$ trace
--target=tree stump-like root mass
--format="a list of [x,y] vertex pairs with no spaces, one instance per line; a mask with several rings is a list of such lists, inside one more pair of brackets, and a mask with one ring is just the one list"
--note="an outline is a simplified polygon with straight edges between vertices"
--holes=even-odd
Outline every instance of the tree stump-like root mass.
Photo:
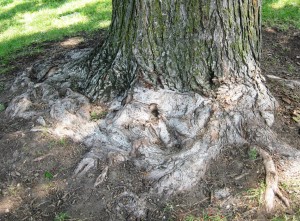
[[12,88],[12,93],[24,88],[23,93],[12,100],[5,112],[11,117],[20,117],[37,120],[42,117],[52,124],[34,127],[32,131],[45,131],[62,136],[68,136],[76,141],[84,143],[90,150],[83,158],[75,170],[75,175],[82,178],[89,170],[98,166],[99,170],[95,184],[97,186],[104,182],[109,171],[122,162],[131,161],[139,169],[145,171],[144,176],[152,185],[149,191],[140,196],[130,196],[134,193],[124,193],[124,197],[135,198],[134,202],[126,208],[133,211],[138,216],[143,216],[143,201],[147,196],[158,194],[167,198],[173,194],[183,191],[187,191],[197,184],[205,174],[209,162],[218,156],[223,149],[229,146],[239,148],[245,145],[250,146],[255,146],[264,160],[266,171],[266,211],[271,212],[274,207],[275,194],[289,207],[288,200],[283,196],[278,187],[278,175],[270,154],[276,153],[295,157],[299,153],[287,145],[280,142],[270,128],[274,120],[274,113],[277,103],[261,81],[261,75],[247,83],[224,83],[218,90],[213,98],[204,97],[195,93],[183,93],[162,89],[147,89],[136,83],[124,97],[117,97],[106,105],[108,113],[105,118],[95,121],[91,120],[91,105],[89,99],[71,89],[73,76],[69,75],[62,69],[57,69],[49,74],[39,83],[32,78],[30,71],[24,72],[15,82]]

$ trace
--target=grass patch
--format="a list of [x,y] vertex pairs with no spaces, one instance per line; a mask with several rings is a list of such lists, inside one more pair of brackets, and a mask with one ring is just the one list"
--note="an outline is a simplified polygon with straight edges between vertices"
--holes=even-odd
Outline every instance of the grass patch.
[[4,111],[5,109],[5,108],[4,104],[0,103],[0,112]]
[[286,30],[291,27],[295,28],[300,29],[300,1],[298,0],[264,0],[262,9],[263,23],[268,26],[270,26],[277,27],[281,29]]
[[50,140],[49,144],[48,142],[48,147],[51,149],[55,147],[66,147],[68,143],[68,140],[64,137],[63,137],[59,139],[54,139]]
[[204,210],[202,217],[197,217],[193,215],[189,215],[184,218],[184,221],[227,221],[227,218],[223,215],[218,212],[212,212],[214,213],[209,212],[205,212]]
[[91,112],[90,116],[92,121],[93,119],[94,121],[105,118],[108,113],[107,111],[103,111],[99,112],[94,111],[92,112]]
[[[43,52],[43,49],[40,44],[47,41],[56,41],[68,36],[75,36],[82,32],[90,34],[101,28],[108,28],[111,18],[112,4],[111,0],[18,0],[0,0],[0,74],[8,73],[15,68],[10,62],[21,57],[28,57]],[[300,0],[263,0],[263,23],[269,26],[274,26],[286,29],[292,26],[300,29]]]
[[45,171],[44,176],[47,180],[52,180],[54,177],[52,173],[48,171]]
[[299,221],[300,219],[300,210],[299,210],[294,214],[290,215],[286,214],[280,216],[276,216],[270,220],[273,221]]
[[5,90],[5,84],[2,82],[0,82],[0,93],[4,92]]
[[264,183],[262,181],[262,184],[261,182],[257,188],[252,188],[246,191],[246,193],[245,197],[249,199],[253,200],[258,203],[259,206],[262,205],[263,201],[263,195],[266,189],[266,187]]
[[111,18],[111,11],[112,9],[111,0],[24,0],[2,0],[0,3],[0,66],[6,68],[12,59],[23,56],[27,56],[32,54],[41,52],[40,44],[46,41],[59,40],[66,36],[74,36],[80,32],[91,33],[101,28],[105,28],[109,26]]
[[55,217],[54,221],[62,221],[69,220],[70,216],[66,213],[62,212],[58,214],[55,216]]
[[256,149],[254,148],[250,148],[248,152],[248,155],[249,159],[254,160],[256,160],[258,155],[258,153]]

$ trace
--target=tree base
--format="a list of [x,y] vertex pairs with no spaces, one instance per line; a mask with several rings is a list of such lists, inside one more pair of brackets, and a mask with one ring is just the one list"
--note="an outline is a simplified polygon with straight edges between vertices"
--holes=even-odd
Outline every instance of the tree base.
[[[143,178],[152,185],[140,196],[125,191],[121,197],[131,199],[128,203],[120,206],[129,210],[139,217],[144,215],[145,199],[150,196],[159,194],[164,200],[176,193],[189,190],[198,183],[205,174],[209,162],[218,156],[223,149],[229,146],[239,148],[244,145],[264,147],[258,151],[264,159],[267,177],[266,210],[271,213],[273,207],[275,193],[289,207],[288,201],[278,189],[278,178],[274,164],[270,156],[266,151],[273,153],[283,153],[287,156],[295,156],[299,153],[285,144],[280,143],[269,127],[273,121],[276,102],[262,83],[260,77],[245,84],[225,84],[218,89],[216,97],[210,98],[201,96],[195,93],[181,93],[164,89],[152,90],[136,84],[125,97],[117,97],[111,102],[102,106],[103,111],[95,117],[91,116],[93,107],[87,98],[71,89],[73,76],[60,69],[56,69],[45,77],[41,83],[34,82],[29,71],[18,77],[12,88],[14,92],[22,86],[25,92],[13,99],[6,111],[7,116],[36,119],[38,125],[42,116],[51,122],[53,126],[47,128],[43,125],[33,128],[33,131],[47,131],[61,137],[67,136],[86,145],[90,149],[75,170],[75,177],[82,177],[93,168],[102,168],[95,182],[95,188],[105,181],[107,174],[121,163],[127,161],[131,162],[138,170],[143,171]],[[107,114],[104,119],[97,119]]]

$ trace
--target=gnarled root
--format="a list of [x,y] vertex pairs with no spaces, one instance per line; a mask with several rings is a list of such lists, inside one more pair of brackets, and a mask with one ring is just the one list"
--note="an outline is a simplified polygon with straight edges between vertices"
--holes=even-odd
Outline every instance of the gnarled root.
[[95,167],[96,161],[94,158],[84,158],[77,167],[74,172],[74,175],[80,177],[87,173],[90,169]]
[[[103,168],[100,174],[97,178],[94,184],[94,187],[96,187],[103,183],[107,175],[109,167],[110,168],[116,166],[122,162],[124,162],[127,158],[122,154],[120,153],[110,152],[107,154],[107,158],[104,162]],[[74,172],[74,176],[80,177],[87,173],[90,169],[95,168],[98,166],[98,161],[103,160],[101,156],[94,153],[88,153],[89,156],[82,159],[80,163],[78,165]]]
[[263,148],[255,147],[258,152],[263,159],[263,161],[265,168],[266,174],[266,178],[265,183],[266,181],[265,200],[265,208],[267,213],[271,213],[273,210],[275,206],[275,196],[276,196],[284,203],[286,207],[290,208],[289,200],[285,197],[283,195],[278,186],[278,176],[274,161],[273,160],[269,153],[262,149]]
[[[28,118],[45,115],[46,111],[40,112],[33,112],[34,104],[42,101],[44,105],[49,107],[48,112],[51,118],[57,120],[53,133],[62,136],[68,136],[84,144],[90,150],[79,164],[75,171],[75,176],[82,176],[100,164],[102,169],[94,185],[99,186],[105,179],[109,171],[124,161],[131,161],[136,168],[145,172],[144,178],[151,184],[151,188],[145,190],[144,196],[156,194],[166,197],[178,192],[187,191],[197,184],[205,174],[207,165],[227,146],[234,146],[238,148],[249,143],[254,143],[266,146],[270,145],[269,150],[282,154],[295,156],[299,153],[281,144],[280,148],[273,143],[275,137],[269,127],[274,121],[274,113],[277,103],[259,79],[243,84],[224,84],[218,90],[215,97],[205,97],[192,92],[178,92],[165,89],[152,90],[137,84],[126,97],[117,97],[108,104],[108,112],[105,119],[100,119],[95,122],[90,119],[91,106],[88,99],[82,95],[73,91],[69,87],[71,83],[58,80],[68,78],[59,73],[36,85],[26,75],[19,78],[27,82],[28,90],[16,99],[12,101],[6,111],[7,116]],[[266,208],[269,213],[274,207],[275,194],[289,207],[289,202],[282,194],[278,187],[278,177],[274,163],[270,155],[261,148],[257,148],[264,161],[267,175]],[[133,203],[119,206],[128,210],[138,204],[138,199],[128,194],[121,199],[126,200],[130,198]],[[60,87],[59,90],[66,89],[62,96],[56,87]],[[136,212],[136,216],[141,216],[142,212]],[[53,83],[59,83],[55,87]]]

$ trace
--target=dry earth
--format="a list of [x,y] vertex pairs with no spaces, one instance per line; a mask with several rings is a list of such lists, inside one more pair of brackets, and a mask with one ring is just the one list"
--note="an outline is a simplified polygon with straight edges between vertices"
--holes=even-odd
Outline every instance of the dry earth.
[[[95,173],[91,172],[83,179],[74,179],[73,174],[74,170],[84,154],[89,150],[80,142],[76,143],[67,137],[56,137],[47,130],[56,122],[48,118],[33,121],[21,119],[9,119],[2,110],[0,117],[0,220],[67,220],[66,215],[72,220],[137,220],[130,211],[120,208],[118,204],[132,199],[121,196],[124,191],[137,193],[142,192],[151,185],[143,179],[143,171],[138,171],[128,162],[121,163],[116,170],[109,172],[106,181],[96,188],[94,187]],[[199,185],[193,188],[191,192],[180,194],[164,202],[157,198],[149,199],[146,205],[148,209],[145,220],[187,220],[190,216],[201,217],[205,220],[226,220],[222,216],[230,220],[267,220],[284,215],[291,220],[300,220],[300,166],[289,174],[283,173],[289,165],[287,160],[274,156],[279,172],[281,189],[291,202],[291,209],[286,209],[280,201],[275,214],[270,218],[263,213],[262,204],[263,185],[265,174],[262,160],[249,146],[238,150],[232,147],[225,150],[219,158],[212,162],[206,177]],[[263,50],[262,69],[265,76],[271,75],[266,82],[280,104],[275,124],[273,128],[278,134],[280,138],[294,147],[300,149],[300,129],[293,117],[300,116],[300,88],[288,86],[290,80],[300,80],[300,32],[296,30],[282,31],[270,28],[264,28],[263,37],[264,43]],[[0,76],[0,102],[6,106],[20,91],[13,93],[9,90],[16,76],[20,75],[22,71],[36,63],[49,62],[55,66],[59,65],[71,59],[71,54],[92,47],[103,40],[104,33],[100,32],[93,36],[82,35],[74,38],[67,38],[60,42],[49,42],[44,44],[44,52],[33,57],[23,58],[16,60],[11,64],[18,67],[19,71],[6,75]],[[95,104],[90,120],[103,117],[103,110]],[[36,126],[42,126],[43,130],[35,131]],[[36,109],[46,108],[41,105]],[[298,164],[294,162],[294,169]]]

